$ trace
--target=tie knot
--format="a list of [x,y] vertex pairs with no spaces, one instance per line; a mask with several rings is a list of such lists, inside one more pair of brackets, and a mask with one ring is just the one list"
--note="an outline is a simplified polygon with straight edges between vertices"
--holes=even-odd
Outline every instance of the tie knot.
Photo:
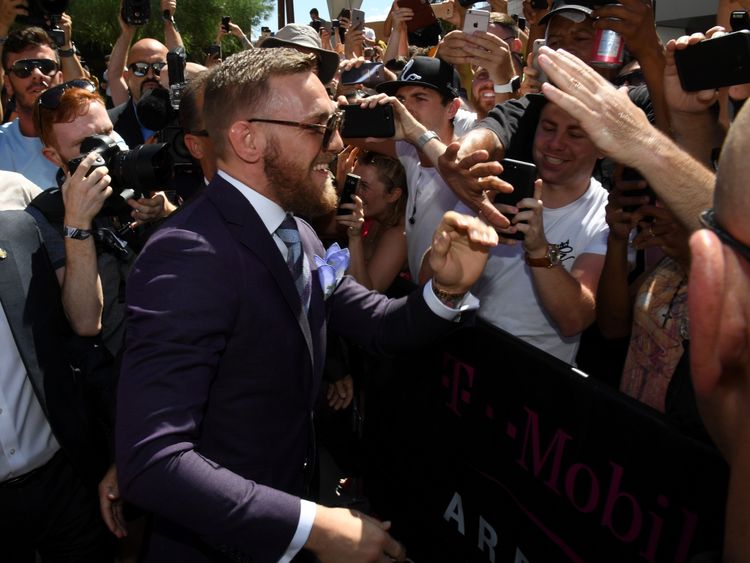
[[287,214],[284,220],[277,229],[276,233],[283,242],[288,246],[295,245],[300,243],[300,235],[295,221],[293,215]]

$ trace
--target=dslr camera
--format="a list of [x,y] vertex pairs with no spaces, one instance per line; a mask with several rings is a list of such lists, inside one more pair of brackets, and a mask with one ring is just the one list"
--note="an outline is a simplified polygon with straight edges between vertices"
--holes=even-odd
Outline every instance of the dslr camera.
[[42,27],[59,47],[63,45],[65,41],[65,37],[64,30],[59,27],[60,18],[67,8],[68,0],[28,0],[28,15],[16,17],[18,22],[26,25]]
[[108,169],[113,193],[104,204],[100,216],[110,216],[131,211],[124,200],[131,199],[140,199],[144,194],[164,185],[171,179],[173,171],[172,159],[166,143],[142,145],[131,150],[123,150],[114,139],[106,135],[94,135],[83,140],[81,144],[81,154],[68,161],[68,167],[71,174],[75,172],[83,159],[92,151],[98,154],[89,171],[105,165]]

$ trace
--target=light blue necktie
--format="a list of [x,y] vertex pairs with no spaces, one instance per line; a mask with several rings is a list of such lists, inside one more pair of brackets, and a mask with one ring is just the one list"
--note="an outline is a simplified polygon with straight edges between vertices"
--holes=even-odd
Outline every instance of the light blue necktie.
[[293,279],[305,311],[307,313],[309,307],[311,292],[311,275],[310,268],[303,251],[299,232],[293,216],[288,213],[284,220],[276,231],[277,236],[284,242],[288,250],[286,262]]

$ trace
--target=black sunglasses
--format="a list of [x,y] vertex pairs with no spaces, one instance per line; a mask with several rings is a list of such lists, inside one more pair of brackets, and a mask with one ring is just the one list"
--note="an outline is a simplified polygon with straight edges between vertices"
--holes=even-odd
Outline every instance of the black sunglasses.
[[707,209],[701,213],[699,220],[702,226],[712,231],[722,242],[738,252],[746,259],[750,261],[750,247],[735,238],[729,233],[717,222],[714,209]]
[[154,75],[159,76],[162,69],[166,66],[166,62],[156,62],[152,63],[140,62],[136,62],[129,65],[129,68],[133,74],[137,77],[143,77],[147,75],[149,68],[153,71]]
[[30,76],[34,69],[38,69],[44,76],[51,76],[57,72],[59,67],[56,61],[49,59],[22,59],[14,62],[7,72],[11,72],[20,78],[27,78]]
[[90,93],[97,93],[97,87],[94,83],[86,79],[75,79],[50,88],[41,93],[36,102],[38,106],[37,111],[38,119],[37,126],[37,130],[41,135],[41,127],[42,123],[41,116],[41,109],[56,110],[59,106],[62,95],[68,90],[77,88],[82,89]]
[[247,119],[246,122],[257,122],[282,125],[293,126],[322,133],[323,137],[322,142],[322,146],[323,150],[327,149],[331,139],[336,131],[340,131],[344,121],[344,113],[341,111],[336,111],[330,115],[325,125],[320,124],[308,123],[293,121],[258,118]]

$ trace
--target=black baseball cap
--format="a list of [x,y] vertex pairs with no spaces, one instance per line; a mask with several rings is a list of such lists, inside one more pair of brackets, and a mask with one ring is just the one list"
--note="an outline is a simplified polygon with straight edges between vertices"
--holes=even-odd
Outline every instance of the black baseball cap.
[[394,96],[396,92],[400,87],[417,85],[433,89],[443,94],[454,98],[459,97],[460,78],[454,67],[450,64],[437,58],[422,56],[415,56],[404,66],[399,80],[385,82],[376,86],[376,92]]
[[560,14],[565,15],[582,14],[580,22],[582,21],[584,16],[591,17],[595,4],[601,3],[588,0],[576,0],[572,1],[566,0],[555,0],[552,4],[552,9],[540,20],[539,24],[546,24],[553,16]]

